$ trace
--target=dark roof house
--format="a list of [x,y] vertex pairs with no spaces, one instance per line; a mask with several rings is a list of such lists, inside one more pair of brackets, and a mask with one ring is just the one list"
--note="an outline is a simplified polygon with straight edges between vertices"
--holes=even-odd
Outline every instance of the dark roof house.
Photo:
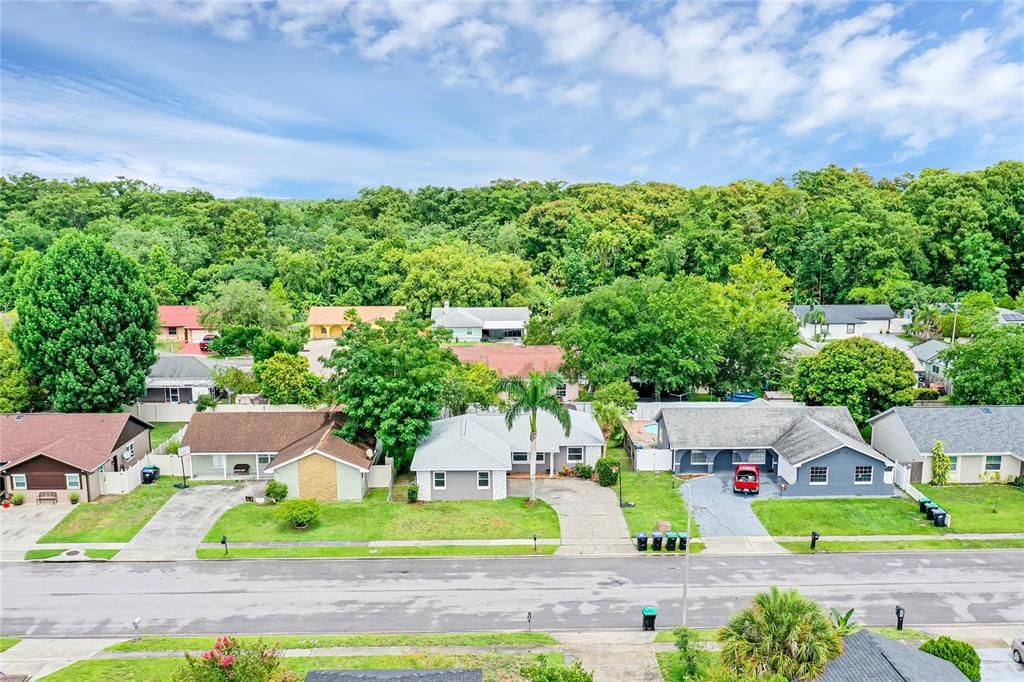
[[814,682],[967,682],[968,678],[952,663],[905,644],[866,630],[861,630],[844,638],[844,652],[828,664],[824,674]]
[[793,305],[793,311],[801,324],[812,309],[820,309],[825,315],[826,324],[862,324],[869,320],[892,320],[897,316],[888,304],[831,304],[825,305],[814,304],[810,305]]

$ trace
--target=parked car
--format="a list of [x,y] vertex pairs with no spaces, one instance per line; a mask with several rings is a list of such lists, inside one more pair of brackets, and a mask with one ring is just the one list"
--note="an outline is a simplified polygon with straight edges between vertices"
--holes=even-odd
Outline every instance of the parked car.
[[760,471],[758,465],[750,464],[737,464],[734,469],[733,488],[735,493],[747,493],[758,494],[760,487]]
[[201,351],[206,352],[210,352],[210,343],[220,335],[211,333],[204,336],[200,342],[199,347]]
[[1015,662],[1024,666],[1024,635],[1023,635],[1012,640],[1011,647],[1012,655]]

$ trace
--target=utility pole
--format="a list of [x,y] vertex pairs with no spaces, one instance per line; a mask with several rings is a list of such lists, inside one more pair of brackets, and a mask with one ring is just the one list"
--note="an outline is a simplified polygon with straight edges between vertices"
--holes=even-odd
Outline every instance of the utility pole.
[[687,516],[687,539],[684,557],[684,576],[682,614],[682,626],[686,628],[688,620],[688,595],[689,577],[690,555],[690,544],[692,541],[691,531],[692,523],[692,508],[689,494],[684,492],[684,497]]

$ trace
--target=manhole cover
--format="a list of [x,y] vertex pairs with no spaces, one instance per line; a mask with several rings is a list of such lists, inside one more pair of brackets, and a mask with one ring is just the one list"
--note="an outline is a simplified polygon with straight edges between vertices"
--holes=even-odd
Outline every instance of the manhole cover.
[[76,550],[70,550],[66,552],[67,557],[68,556],[75,556],[80,554],[80,551]]

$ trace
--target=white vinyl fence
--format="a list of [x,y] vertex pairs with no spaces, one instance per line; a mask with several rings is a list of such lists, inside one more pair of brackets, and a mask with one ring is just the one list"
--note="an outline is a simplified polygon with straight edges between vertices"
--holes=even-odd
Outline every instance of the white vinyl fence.
[[368,488],[391,488],[393,477],[393,458],[387,457],[384,464],[370,466],[368,478]]
[[104,472],[99,474],[100,490],[100,495],[119,495],[128,493],[141,484],[141,476],[142,466],[136,465],[135,467],[117,472]]
[[672,451],[668,449],[636,449],[635,456],[634,466],[637,471],[671,471],[673,462]]
[[137,404],[125,407],[126,411],[148,422],[188,422],[195,413],[195,404],[189,403],[137,403]]

